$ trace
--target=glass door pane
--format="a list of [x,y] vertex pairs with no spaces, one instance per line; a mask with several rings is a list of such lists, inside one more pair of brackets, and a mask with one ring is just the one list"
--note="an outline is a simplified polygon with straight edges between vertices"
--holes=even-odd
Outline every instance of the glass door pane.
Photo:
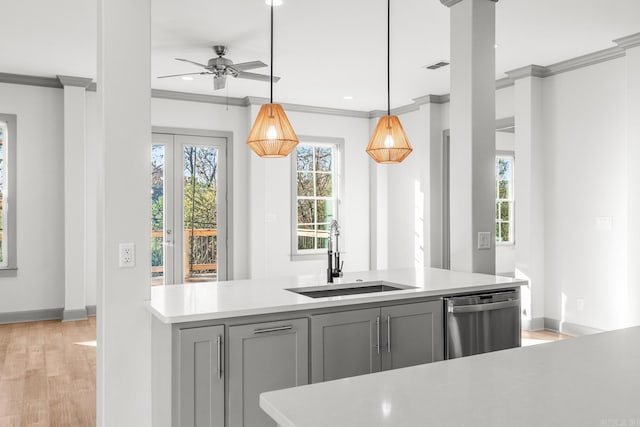
[[185,145],[183,149],[184,172],[183,187],[184,226],[183,273],[185,282],[217,280],[217,181],[218,149],[214,147]]

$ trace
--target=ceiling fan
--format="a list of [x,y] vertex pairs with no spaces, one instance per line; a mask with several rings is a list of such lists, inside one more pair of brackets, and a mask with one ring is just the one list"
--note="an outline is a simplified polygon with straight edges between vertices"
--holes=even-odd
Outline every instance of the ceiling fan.
[[[261,74],[246,72],[246,70],[267,67],[267,65],[261,61],[253,61],[235,64],[229,59],[224,57],[228,50],[226,46],[220,45],[214,45],[212,48],[218,57],[209,59],[207,65],[186,59],[176,58],[176,60],[190,63],[198,66],[204,68],[204,71],[191,73],[178,74],[162,76],[157,78],[163,78],[193,75],[213,75],[214,91],[225,88],[227,76],[254,80],[268,82],[270,81],[270,76]],[[274,76],[272,81],[276,82],[281,78]]]

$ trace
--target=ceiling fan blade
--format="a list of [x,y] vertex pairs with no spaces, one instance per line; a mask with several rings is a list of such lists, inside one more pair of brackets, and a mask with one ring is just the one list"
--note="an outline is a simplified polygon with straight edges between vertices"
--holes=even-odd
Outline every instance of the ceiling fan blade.
[[193,73],[189,73],[179,74],[160,76],[156,78],[163,78],[180,76],[197,75],[203,75],[210,74],[212,73],[202,72],[197,72]]
[[[236,77],[261,81],[269,82],[270,80],[270,76],[261,74],[245,72],[240,70],[236,76]],[[275,82],[279,81],[280,77],[273,76],[273,81]]]
[[225,88],[226,82],[226,76],[222,75],[222,76],[216,77],[215,76],[213,80],[214,84],[214,90],[217,90]]
[[231,67],[238,71],[243,71],[252,69],[259,68],[267,67],[267,64],[266,64],[261,61],[252,61],[250,62],[246,62],[242,63],[232,64]]
[[207,68],[207,65],[206,65],[189,60],[185,59],[177,58],[174,59],[176,60],[186,62],[199,66],[205,68]]

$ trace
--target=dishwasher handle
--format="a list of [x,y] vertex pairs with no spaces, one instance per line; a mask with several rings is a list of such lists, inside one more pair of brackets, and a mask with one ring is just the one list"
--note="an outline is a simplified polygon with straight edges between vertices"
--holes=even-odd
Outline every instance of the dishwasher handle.
[[511,300],[498,302],[469,305],[465,305],[455,306],[449,303],[448,308],[448,313],[465,313],[482,312],[502,309],[514,307],[519,307],[520,303],[520,299],[515,299]]

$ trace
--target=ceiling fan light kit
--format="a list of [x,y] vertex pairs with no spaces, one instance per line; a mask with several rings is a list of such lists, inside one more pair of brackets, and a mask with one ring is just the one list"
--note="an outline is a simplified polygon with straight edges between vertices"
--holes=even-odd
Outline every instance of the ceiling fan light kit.
[[367,154],[376,162],[385,164],[396,163],[400,163],[412,152],[412,148],[408,138],[397,116],[392,116],[390,110],[390,0],[387,0],[387,115],[380,118],[368,145],[366,149]]
[[270,78],[271,76],[270,92],[270,103],[262,105],[247,139],[247,144],[259,157],[272,158],[286,157],[297,145],[299,141],[281,105],[273,103],[273,12],[274,4],[270,6],[271,42],[270,50],[271,55]]

